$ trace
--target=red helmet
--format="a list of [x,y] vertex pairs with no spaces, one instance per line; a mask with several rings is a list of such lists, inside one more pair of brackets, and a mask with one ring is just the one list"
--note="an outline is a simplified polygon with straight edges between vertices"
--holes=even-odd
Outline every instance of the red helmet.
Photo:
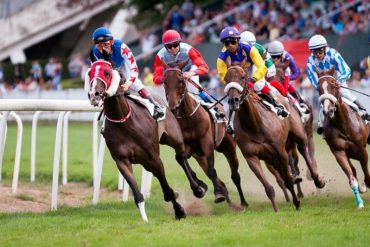
[[175,30],[168,30],[163,34],[162,38],[162,42],[164,45],[173,43],[182,41],[181,40],[181,37],[179,33]]

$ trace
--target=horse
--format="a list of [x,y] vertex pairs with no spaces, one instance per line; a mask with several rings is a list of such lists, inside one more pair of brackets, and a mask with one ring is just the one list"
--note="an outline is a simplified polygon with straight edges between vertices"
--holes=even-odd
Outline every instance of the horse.
[[345,99],[340,95],[340,85],[334,75],[334,69],[320,72],[316,71],[318,78],[318,83],[317,87],[319,95],[319,99],[322,105],[322,110],[325,117],[323,123],[323,135],[325,140],[338,163],[348,178],[350,186],[354,194],[356,204],[358,208],[364,207],[363,201],[359,193],[359,188],[356,170],[350,159],[356,160],[360,162],[364,175],[365,188],[361,188],[366,191],[366,187],[370,187],[370,177],[368,167],[368,154],[366,148],[366,144],[370,144],[369,134],[370,128],[359,115],[349,105],[345,103]]
[[[244,197],[241,185],[240,175],[238,171],[239,164],[236,152],[236,144],[231,135],[226,132],[226,123],[224,122],[215,124],[211,114],[206,111],[194,97],[189,94],[187,87],[187,82],[182,73],[181,69],[185,66],[187,61],[183,61],[169,64],[163,64],[164,68],[164,76],[163,81],[166,97],[169,107],[174,114],[181,128],[185,143],[188,157],[193,156],[212,182],[214,187],[215,203],[219,203],[225,200],[232,209],[236,209],[230,200],[227,189],[224,183],[218,178],[217,173],[214,167],[214,150],[224,154],[229,164],[231,171],[231,177],[239,193],[241,207],[244,208],[248,206],[248,204]],[[221,112],[222,106],[216,105]]]
[[[305,102],[308,108],[308,113],[304,114],[295,106],[293,101],[297,101],[293,96],[288,94],[287,89],[288,85],[286,80],[285,71],[286,67],[277,67],[275,76],[271,78],[270,84],[277,89],[283,95],[287,95],[289,100],[290,104],[294,110],[294,112],[300,115],[303,122],[304,127],[307,138],[308,144],[309,154],[310,152],[315,168],[317,165],[316,159],[314,157],[315,151],[313,133],[313,110],[312,106],[309,102]],[[289,166],[291,170],[293,175],[298,176],[300,175],[298,164],[299,159],[297,151],[295,147],[291,145],[289,156],[290,155],[291,159],[289,159]],[[297,183],[298,196],[303,199],[304,195],[300,186],[300,183]],[[307,177],[311,179],[311,175],[309,174],[309,170],[307,170]]]
[[251,169],[262,183],[275,211],[279,211],[275,198],[275,193],[274,189],[268,181],[261,167],[260,160],[264,160],[267,165],[273,167],[278,173],[284,181],[286,188],[291,192],[296,209],[300,209],[300,201],[294,190],[294,184],[300,180],[296,181],[289,171],[288,164],[288,156],[287,147],[289,142],[296,143],[299,151],[305,159],[317,187],[322,188],[325,184],[323,178],[318,175],[317,168],[313,162],[307,146],[307,139],[302,124],[296,124],[301,121],[298,114],[294,114],[290,105],[284,102],[285,107],[290,111],[289,117],[282,120],[277,117],[276,114],[266,108],[261,102],[259,96],[249,90],[247,79],[247,73],[240,65],[230,65],[225,76],[226,85],[225,90],[231,110],[235,112],[234,124],[235,134],[235,139],[245,158],[248,164]]
[[[202,181],[193,179],[192,172],[185,155],[185,148],[182,134],[179,125],[172,113],[168,111],[164,120],[159,122],[155,121],[146,108],[126,96],[119,88],[120,77],[117,71],[113,70],[111,64],[104,60],[96,60],[92,57],[93,64],[90,71],[89,90],[88,94],[90,102],[93,106],[104,106],[105,126],[103,134],[109,151],[119,170],[128,183],[133,192],[134,200],[140,211],[143,220],[147,221],[145,209],[144,198],[139,189],[132,170],[132,164],[140,163],[146,170],[152,172],[159,181],[164,195],[164,200],[168,202],[172,202],[176,219],[186,218],[185,212],[181,205],[176,201],[177,195],[169,185],[166,178],[162,161],[159,154],[159,143],[168,145],[174,148],[176,152],[176,160],[181,165],[185,172],[192,188],[195,196],[200,198],[205,195],[206,189],[198,185]],[[164,133],[159,136],[159,132]]]

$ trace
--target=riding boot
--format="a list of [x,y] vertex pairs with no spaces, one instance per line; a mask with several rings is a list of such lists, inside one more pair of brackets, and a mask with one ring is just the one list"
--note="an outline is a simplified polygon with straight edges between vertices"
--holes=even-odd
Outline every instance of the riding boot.
[[307,114],[310,113],[310,110],[306,102],[300,93],[296,90],[295,93],[292,93],[292,96],[298,100],[298,105],[302,108],[306,110],[303,113]]
[[360,103],[358,99],[357,99],[354,101],[352,102],[354,103],[358,106],[359,110],[363,113],[361,117],[362,117],[363,121],[364,120],[370,121],[370,115],[368,113],[366,108]]
[[[199,94],[199,96],[204,102],[209,103],[213,103],[213,101],[209,95],[209,94],[204,91],[200,91]],[[219,111],[218,107],[214,107],[215,113],[216,118],[218,119],[222,119],[226,116],[225,115],[224,113]]]
[[272,104],[273,104],[277,111],[277,115],[279,115],[283,117],[287,117],[289,113],[282,104],[278,103],[276,97],[275,99],[275,95],[270,91],[267,95],[268,95],[270,99]]
[[141,97],[147,99],[154,105],[154,109],[153,118],[156,119],[161,118],[165,115],[164,111],[162,107],[159,103],[155,101],[150,92],[149,92],[145,87],[138,92]]

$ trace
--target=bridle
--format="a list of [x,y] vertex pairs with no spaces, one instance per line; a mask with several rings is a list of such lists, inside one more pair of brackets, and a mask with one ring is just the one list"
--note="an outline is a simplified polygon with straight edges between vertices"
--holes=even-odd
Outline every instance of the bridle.
[[[249,79],[244,76],[242,76],[241,79],[241,83],[235,82],[230,82],[226,85],[230,85],[225,88],[225,93],[226,93],[230,90],[228,89],[235,88],[240,94],[241,92],[240,99],[240,103],[238,104],[241,104],[250,96],[251,92],[248,87],[248,83],[247,85],[248,80]],[[231,66],[233,67],[229,67],[228,70],[233,69],[243,69],[235,66]],[[239,90],[239,87],[243,88],[241,89],[243,90]],[[238,85],[240,86],[237,86]]]
[[[331,101],[335,106],[338,100],[336,96],[331,93],[325,92],[323,94],[319,96],[319,102],[322,103],[323,101],[327,99]],[[326,83],[334,84],[335,88],[339,88],[339,86],[337,82],[336,78],[331,75],[323,75],[318,78],[318,81],[323,80],[321,79],[329,78],[334,80],[334,82],[328,82]]]
[[[164,74],[168,72],[169,71],[176,71],[180,72],[181,77],[179,79],[180,82],[185,84],[185,89],[186,87],[186,81],[182,74],[182,70],[181,69],[176,67],[172,68],[171,67],[165,69]],[[177,108],[181,106],[182,105],[186,95],[188,93],[187,90],[184,90],[184,92],[180,93],[180,99],[177,103],[174,108]],[[194,115],[197,110],[198,110],[200,106],[200,102],[198,102],[196,107],[194,109],[189,115],[185,116],[181,116],[177,114],[174,116],[177,118],[188,118]],[[168,95],[166,92],[166,98],[168,102]]]

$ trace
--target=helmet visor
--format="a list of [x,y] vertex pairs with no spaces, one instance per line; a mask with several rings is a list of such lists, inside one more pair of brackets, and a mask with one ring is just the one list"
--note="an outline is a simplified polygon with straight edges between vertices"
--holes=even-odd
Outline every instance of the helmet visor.
[[100,36],[94,39],[94,43],[97,44],[104,42],[106,42],[113,39],[113,37],[105,36]]

